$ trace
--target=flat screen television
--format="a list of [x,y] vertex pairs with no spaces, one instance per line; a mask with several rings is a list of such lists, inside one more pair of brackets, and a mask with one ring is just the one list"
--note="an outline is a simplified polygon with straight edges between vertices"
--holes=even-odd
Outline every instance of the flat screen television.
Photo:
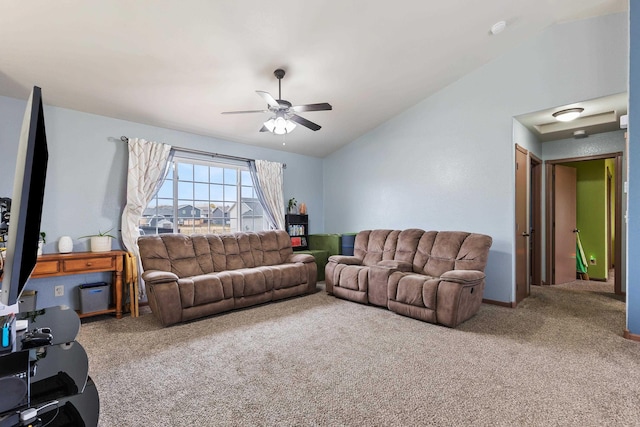
[[16,303],[36,264],[39,238],[48,159],[48,153],[41,91],[39,87],[34,86],[28,101],[24,117],[18,148],[11,209],[9,221],[8,239],[0,298],[0,302],[5,305],[12,305]]

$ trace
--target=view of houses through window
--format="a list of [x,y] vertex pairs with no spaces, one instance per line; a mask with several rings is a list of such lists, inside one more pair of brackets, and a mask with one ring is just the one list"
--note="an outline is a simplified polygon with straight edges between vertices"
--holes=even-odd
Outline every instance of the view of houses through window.
[[175,156],[169,172],[159,191],[144,211],[139,224],[140,234],[178,233],[191,234],[221,233],[240,231],[260,231],[268,228],[263,216],[263,209],[255,194],[249,170],[243,166],[179,158]]

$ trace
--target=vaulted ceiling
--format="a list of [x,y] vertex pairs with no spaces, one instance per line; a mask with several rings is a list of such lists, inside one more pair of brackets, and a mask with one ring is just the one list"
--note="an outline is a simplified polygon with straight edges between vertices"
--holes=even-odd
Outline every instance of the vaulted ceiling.
[[[284,0],[192,0],[170,1],[149,0],[59,1],[41,0],[19,1],[1,0],[0,5],[0,95],[25,99],[33,85],[41,86],[46,104],[258,146],[322,157],[344,146],[396,115],[553,24],[627,10],[627,0],[489,0],[473,2],[467,0],[431,1],[334,0],[316,1]],[[256,90],[268,91],[277,99],[278,83],[272,72],[279,67],[287,71],[282,83],[282,97],[295,105],[324,102],[332,104],[333,110],[299,114],[323,127],[317,133],[300,126],[286,136],[258,132],[269,113],[222,115],[222,111],[263,109],[267,106]],[[508,23],[503,33],[492,35],[489,28],[499,20]]]

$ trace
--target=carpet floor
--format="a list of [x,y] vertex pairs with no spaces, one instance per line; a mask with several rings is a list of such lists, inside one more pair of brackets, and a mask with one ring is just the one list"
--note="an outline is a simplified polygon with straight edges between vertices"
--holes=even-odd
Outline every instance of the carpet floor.
[[342,300],[320,293],[233,312],[163,329],[152,314],[118,320],[111,318],[84,322],[78,339],[89,355],[91,375],[98,387],[101,403],[100,426],[185,426],[189,425],[268,426],[499,425],[575,426],[640,425],[640,344],[621,338],[625,323],[625,304],[602,284],[580,287],[578,282],[566,286],[532,287],[532,295],[514,309],[483,304],[478,315],[454,329],[425,323],[381,309]]

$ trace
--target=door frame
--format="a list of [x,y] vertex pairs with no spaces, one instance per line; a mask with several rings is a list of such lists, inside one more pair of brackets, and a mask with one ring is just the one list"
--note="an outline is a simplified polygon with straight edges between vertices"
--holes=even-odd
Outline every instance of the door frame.
[[612,153],[590,156],[568,158],[549,160],[545,160],[545,217],[546,221],[545,234],[546,239],[545,252],[546,267],[545,276],[545,280],[547,284],[555,283],[553,273],[555,266],[554,262],[555,248],[554,235],[552,225],[555,217],[554,194],[554,179],[555,165],[562,163],[596,160],[615,159],[615,216],[614,220],[615,228],[614,234],[615,244],[614,277],[614,292],[618,295],[624,295],[621,285],[622,237],[621,229],[622,225],[622,162],[623,152]]
[[542,169],[543,163],[541,159],[529,152],[530,162],[531,186],[530,185],[531,215],[530,225],[531,227],[531,252],[530,257],[531,261],[530,284],[535,285],[542,285],[542,215],[541,211],[542,177]]
[[[518,144],[515,144],[515,150],[525,155],[527,159],[524,165],[526,168],[525,202],[526,218],[526,227],[525,232],[528,233],[526,247],[525,263],[526,275],[526,294],[524,297],[530,296],[530,289],[531,285],[542,285],[542,212],[541,208],[542,192],[542,169],[543,161],[526,149]],[[514,285],[515,304],[518,304],[523,298],[518,299],[518,285],[516,276],[516,281]],[[516,229],[515,238],[523,237]],[[518,166],[516,158],[516,175]]]
[[530,281],[531,273],[530,250],[530,232],[531,228],[530,207],[530,163],[528,150],[517,144],[516,143],[515,148],[515,222],[514,236],[516,240],[515,243],[515,270],[514,297],[516,305],[530,295]]

